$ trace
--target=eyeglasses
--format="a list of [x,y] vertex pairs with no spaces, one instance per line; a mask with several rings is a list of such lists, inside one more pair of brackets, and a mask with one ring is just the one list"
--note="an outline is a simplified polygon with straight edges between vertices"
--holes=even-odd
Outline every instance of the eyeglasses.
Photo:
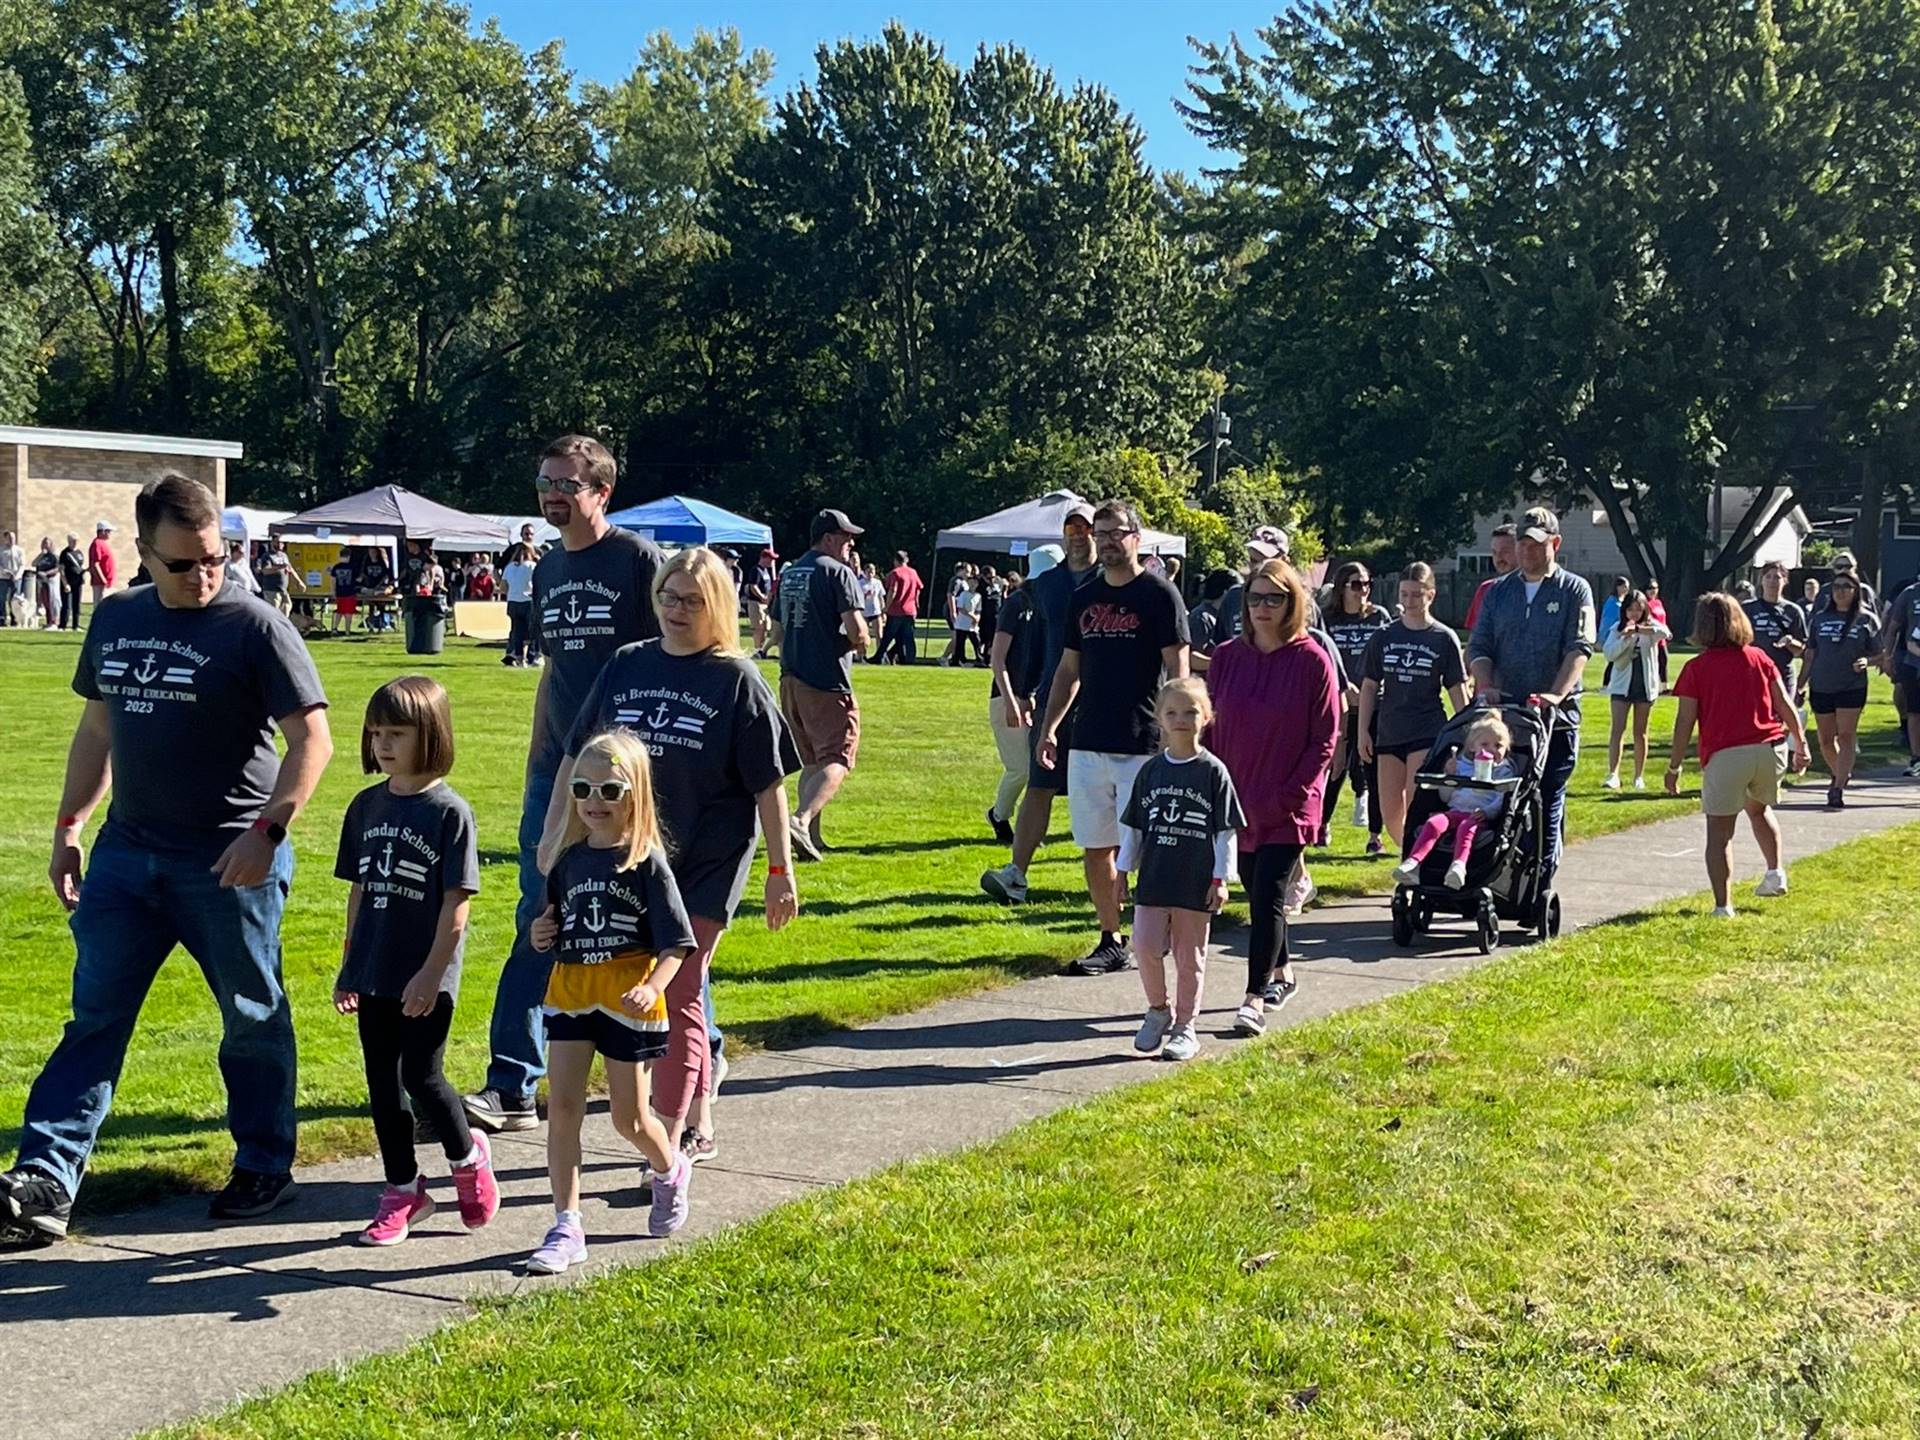
[[228,563],[228,556],[221,554],[185,559],[165,558],[147,546],[147,553],[151,560],[171,575],[183,575],[197,568],[212,573],[223,569]]
[[1093,537],[1097,540],[1106,540],[1122,538],[1140,533],[1137,528],[1125,527],[1104,528],[1096,527],[1092,531]]
[[1285,607],[1290,601],[1290,596],[1285,592],[1256,593],[1250,592],[1246,596],[1248,607],[1259,609],[1276,609]]
[[1370,588],[1370,582],[1364,579],[1358,578],[1351,578],[1345,584],[1345,588],[1352,590],[1366,590]]
[[684,594],[662,589],[657,596],[662,608],[682,609],[691,612],[703,611],[707,603],[702,595],[695,593]]
[[575,800],[597,799],[609,802],[617,802],[625,798],[632,788],[626,780],[616,778],[597,783],[577,778],[570,781],[570,791]]
[[591,482],[575,478],[556,479],[543,475],[538,475],[534,482],[536,491],[543,494],[553,491],[572,496],[593,488]]

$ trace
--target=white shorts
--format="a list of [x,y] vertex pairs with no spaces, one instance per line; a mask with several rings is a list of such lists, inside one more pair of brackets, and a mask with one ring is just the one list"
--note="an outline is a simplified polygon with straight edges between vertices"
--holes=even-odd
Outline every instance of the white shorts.
[[1120,843],[1120,818],[1131,797],[1134,780],[1150,756],[1082,751],[1074,748],[1068,755],[1068,794],[1071,831],[1074,842],[1081,850],[1117,849]]

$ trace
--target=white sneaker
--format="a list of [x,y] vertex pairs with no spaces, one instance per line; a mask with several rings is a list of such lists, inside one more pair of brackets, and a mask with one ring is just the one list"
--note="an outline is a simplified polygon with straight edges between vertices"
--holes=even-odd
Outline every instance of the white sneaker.
[[1443,883],[1448,889],[1457,890],[1465,887],[1467,876],[1467,869],[1464,861],[1456,859],[1449,866],[1444,876]]
[[1421,865],[1419,860],[1408,858],[1395,867],[1392,873],[1394,881],[1400,885],[1411,885],[1417,882]]
[[1633,782],[1633,790],[1643,792],[1647,789],[1646,777],[1642,774],[1636,776]]
[[1767,870],[1756,887],[1755,892],[1756,897],[1766,898],[1783,896],[1788,893],[1787,877],[1784,870]]
[[1355,796],[1352,812],[1352,823],[1355,827],[1362,828],[1368,826],[1369,816],[1369,808],[1367,796],[1364,790],[1360,790]]
[[1903,773],[1908,778],[1920,778],[1920,758],[1916,758],[1906,766]]
[[1618,772],[1609,772],[1603,782],[1603,788],[1609,791],[1617,791],[1622,787]]
[[1177,1062],[1190,1060],[1199,1052],[1199,1046],[1194,1025],[1190,1022],[1175,1027],[1167,1039],[1161,1054],[1164,1059]]
[[1003,867],[985,872],[980,879],[980,885],[984,892],[1006,904],[1021,904],[1026,902],[1028,895],[1027,879],[1024,873],[1010,862]]
[[1172,1023],[1171,1010],[1164,1008],[1148,1008],[1134,1040],[1134,1048],[1141,1053],[1151,1053],[1160,1047]]
[[1721,919],[1728,919],[1735,918],[1736,913],[1732,905],[1718,906],[1712,912],[1712,918]]

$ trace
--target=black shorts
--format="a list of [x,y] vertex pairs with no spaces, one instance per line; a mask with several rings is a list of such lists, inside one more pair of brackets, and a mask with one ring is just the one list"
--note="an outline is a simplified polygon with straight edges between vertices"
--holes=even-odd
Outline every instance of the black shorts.
[[597,1010],[583,1014],[549,1013],[544,1016],[547,1042],[589,1041],[604,1059],[618,1062],[643,1063],[663,1058],[667,1052],[667,1037],[662,1034],[638,1031]]
[[1866,707],[1869,686],[1863,681],[1859,686],[1843,690],[1833,691],[1812,690],[1810,694],[1810,707],[1816,716],[1830,715],[1839,710],[1860,710]]
[[1405,761],[1416,757],[1423,759],[1431,749],[1433,741],[1429,739],[1419,741],[1389,745],[1376,743],[1375,748],[1376,759],[1382,756],[1390,757]]
[[1920,715],[1920,672],[1909,670],[1904,672],[1900,681],[1900,688],[1908,715]]
[[1048,791],[1062,796],[1068,792],[1068,757],[1070,745],[1071,712],[1060,728],[1060,737],[1057,743],[1056,766],[1052,768],[1043,767],[1037,756],[1037,746],[1042,726],[1038,722],[1030,726],[1029,741],[1030,764],[1028,784],[1030,788]]

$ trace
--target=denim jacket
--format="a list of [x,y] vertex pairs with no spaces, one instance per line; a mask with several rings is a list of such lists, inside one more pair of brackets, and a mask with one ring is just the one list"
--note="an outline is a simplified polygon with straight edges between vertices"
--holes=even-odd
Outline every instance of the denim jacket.
[[[1542,580],[1532,602],[1528,601],[1525,574],[1517,569],[1494,583],[1485,596],[1468,645],[1468,664],[1484,659],[1492,661],[1493,683],[1506,702],[1517,702],[1532,694],[1551,691],[1563,661],[1571,654],[1590,656],[1594,651],[1595,609],[1592,589],[1583,578],[1557,566]],[[1581,681],[1577,675],[1564,708],[1569,717],[1578,722]]]

